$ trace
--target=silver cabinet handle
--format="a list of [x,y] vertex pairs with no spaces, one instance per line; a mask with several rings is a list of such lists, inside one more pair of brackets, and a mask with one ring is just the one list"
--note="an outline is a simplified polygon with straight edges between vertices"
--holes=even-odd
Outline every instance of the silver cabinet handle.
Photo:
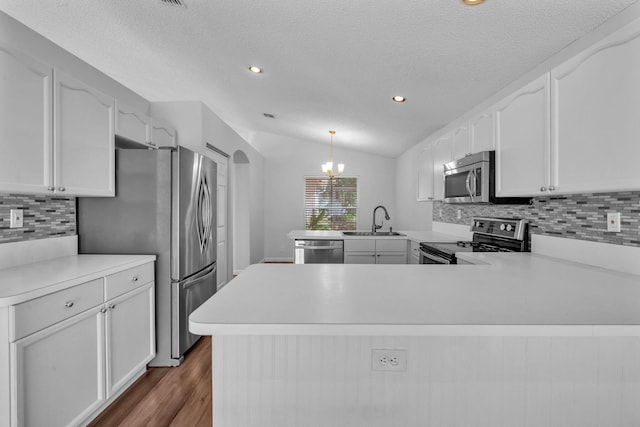
[[543,192],[547,191],[547,188],[545,187],[540,187],[540,191]]
[[107,309],[103,307],[104,308],[101,308],[100,312],[104,314],[105,313],[107,312]]
[[109,304],[108,307],[110,309],[115,309],[116,305],[114,304]]
[[48,192],[49,191],[53,191],[52,192],[56,189],[52,186],[51,186],[47,187]]
[[131,281],[136,282],[140,279],[139,278],[138,276],[133,276],[131,279]]
[[74,306],[74,302],[73,301],[69,301],[65,303],[65,307],[70,308]]
[[549,191],[554,191],[556,190],[555,186],[550,186],[549,189]]
[[63,192],[66,191],[65,187],[59,187],[58,190],[59,191]]

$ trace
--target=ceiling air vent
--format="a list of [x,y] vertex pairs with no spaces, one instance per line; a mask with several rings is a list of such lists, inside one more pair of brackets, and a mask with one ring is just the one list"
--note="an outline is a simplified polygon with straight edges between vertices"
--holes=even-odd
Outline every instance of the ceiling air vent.
[[159,0],[162,4],[170,6],[182,8],[186,9],[186,5],[184,1],[182,0]]
[[268,113],[263,113],[263,116],[267,118],[274,119],[275,117],[275,115]]

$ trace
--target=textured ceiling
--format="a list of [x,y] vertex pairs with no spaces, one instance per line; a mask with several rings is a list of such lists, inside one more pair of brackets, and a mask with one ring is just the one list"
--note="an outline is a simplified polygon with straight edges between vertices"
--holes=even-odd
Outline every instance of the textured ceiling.
[[[150,101],[201,100],[240,133],[267,132],[328,144],[328,129],[338,130],[334,145],[395,157],[637,0],[488,0],[481,6],[467,7],[458,0],[264,0],[185,0],[187,9],[167,6],[156,0],[0,0],[0,9],[114,78]],[[261,66],[265,73],[255,76],[246,69],[253,64]],[[408,97],[405,104],[392,103],[391,96],[398,94]],[[264,118],[263,113],[275,114],[275,119]]]

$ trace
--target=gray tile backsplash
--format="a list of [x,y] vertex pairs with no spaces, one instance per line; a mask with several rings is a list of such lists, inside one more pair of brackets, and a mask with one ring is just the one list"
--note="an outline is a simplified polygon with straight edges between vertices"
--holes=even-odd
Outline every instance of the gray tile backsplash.
[[[0,243],[5,243],[61,236],[76,235],[76,199],[72,197],[40,196],[12,194],[0,194]],[[23,228],[10,229],[10,209],[23,209]]]
[[[623,192],[540,197],[534,198],[531,205],[490,205],[468,204],[448,204],[437,202],[433,204],[433,221],[469,225],[473,217],[483,216],[498,217],[515,217],[529,219],[531,233],[591,241],[640,247],[640,191],[633,192]],[[621,233],[606,232],[606,212],[621,212]]]

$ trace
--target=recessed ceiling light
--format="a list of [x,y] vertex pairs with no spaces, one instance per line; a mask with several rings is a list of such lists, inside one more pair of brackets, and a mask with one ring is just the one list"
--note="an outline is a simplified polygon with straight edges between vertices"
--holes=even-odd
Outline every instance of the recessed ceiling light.
[[478,5],[484,3],[485,0],[462,0],[465,5]]
[[262,69],[259,67],[255,66],[251,66],[247,68],[252,72],[256,74],[258,74],[262,73]]
[[392,99],[393,101],[398,103],[402,103],[406,101],[406,98],[402,96],[393,96]]

